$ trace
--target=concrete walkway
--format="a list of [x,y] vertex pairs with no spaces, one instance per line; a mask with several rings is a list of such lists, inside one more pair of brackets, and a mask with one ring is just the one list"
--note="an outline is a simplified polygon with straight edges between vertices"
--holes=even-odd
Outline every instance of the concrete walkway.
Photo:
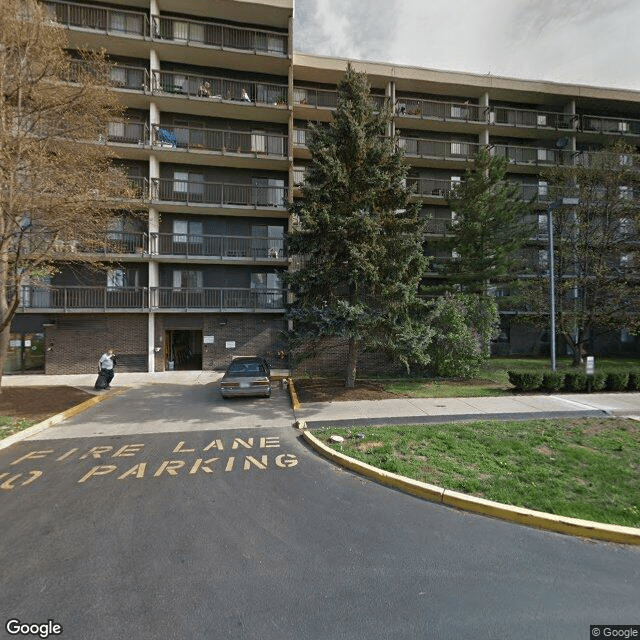
[[[172,384],[181,385],[198,384],[205,385],[216,381],[223,376],[223,371],[195,371],[171,371],[150,373],[146,372],[132,373],[116,373],[112,385],[113,390],[124,387],[138,387],[150,384]],[[51,375],[36,374],[30,375],[4,375],[2,379],[2,386],[70,386],[94,393],[94,386],[98,372],[90,374],[73,374]],[[272,369],[272,377],[289,376],[289,370]]]
[[467,398],[403,398],[373,401],[326,402],[304,404],[295,411],[296,419],[305,421],[310,428],[332,425],[339,426],[392,423],[430,423],[449,420],[469,420],[503,418],[517,418],[591,416],[617,415],[634,417],[640,420],[640,393],[603,393],[593,394],[531,395]]

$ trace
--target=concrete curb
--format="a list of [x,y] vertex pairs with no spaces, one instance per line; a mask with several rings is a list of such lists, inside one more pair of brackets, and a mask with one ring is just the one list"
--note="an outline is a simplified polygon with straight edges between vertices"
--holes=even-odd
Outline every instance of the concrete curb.
[[354,471],[384,485],[390,486],[421,498],[475,513],[546,530],[610,542],[640,545],[640,529],[616,525],[612,525],[555,515],[519,507],[511,506],[460,493],[390,473],[354,459],[332,449],[323,443],[301,424],[302,436],[308,444],[323,456],[342,466]]
[[291,401],[292,410],[295,411],[300,409],[301,405],[299,401],[295,387],[293,378],[288,378],[288,385]]
[[78,414],[102,402],[107,399],[119,395],[128,389],[122,388],[107,394],[101,395],[97,395],[85,401],[30,427],[1,440],[0,441],[0,449],[6,448],[17,442],[21,441],[39,433],[50,427]]

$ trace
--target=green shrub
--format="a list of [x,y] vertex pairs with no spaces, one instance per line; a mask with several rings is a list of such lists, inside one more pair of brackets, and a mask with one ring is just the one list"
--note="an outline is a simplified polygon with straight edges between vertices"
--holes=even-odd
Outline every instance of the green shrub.
[[554,371],[543,371],[542,388],[547,391],[551,392],[555,392],[563,389],[565,376],[564,372]]
[[602,391],[605,389],[607,380],[607,373],[604,371],[595,371],[592,377],[591,388],[592,391]]
[[538,372],[532,371],[518,371],[514,370],[512,371],[508,371],[509,382],[519,391],[530,391],[539,389],[541,387],[543,379],[543,373],[539,371]]
[[585,391],[587,386],[587,374],[583,371],[570,371],[565,374],[565,387],[567,391],[580,393]]
[[627,389],[629,391],[640,391],[640,371],[630,371],[629,374]]
[[607,373],[606,386],[607,390],[612,391],[625,391],[629,383],[629,371],[611,371]]

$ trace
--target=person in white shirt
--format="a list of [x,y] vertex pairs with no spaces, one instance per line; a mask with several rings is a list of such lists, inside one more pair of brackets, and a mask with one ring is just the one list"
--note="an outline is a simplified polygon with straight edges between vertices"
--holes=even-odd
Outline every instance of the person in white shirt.
[[114,367],[116,363],[115,356],[113,349],[108,349],[101,357],[99,361],[99,365],[100,371],[105,377],[107,383],[105,388],[110,390],[110,384],[115,374]]

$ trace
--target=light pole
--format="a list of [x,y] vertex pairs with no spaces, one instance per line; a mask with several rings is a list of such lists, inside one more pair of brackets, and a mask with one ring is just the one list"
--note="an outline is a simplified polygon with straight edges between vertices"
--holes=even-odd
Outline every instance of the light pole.
[[548,259],[549,271],[549,292],[550,314],[550,339],[551,361],[551,370],[556,372],[556,336],[555,301],[555,277],[554,254],[553,212],[557,207],[565,205],[573,205],[575,206],[579,204],[579,198],[573,197],[564,197],[549,204],[547,210],[548,240],[548,249],[549,255]]

